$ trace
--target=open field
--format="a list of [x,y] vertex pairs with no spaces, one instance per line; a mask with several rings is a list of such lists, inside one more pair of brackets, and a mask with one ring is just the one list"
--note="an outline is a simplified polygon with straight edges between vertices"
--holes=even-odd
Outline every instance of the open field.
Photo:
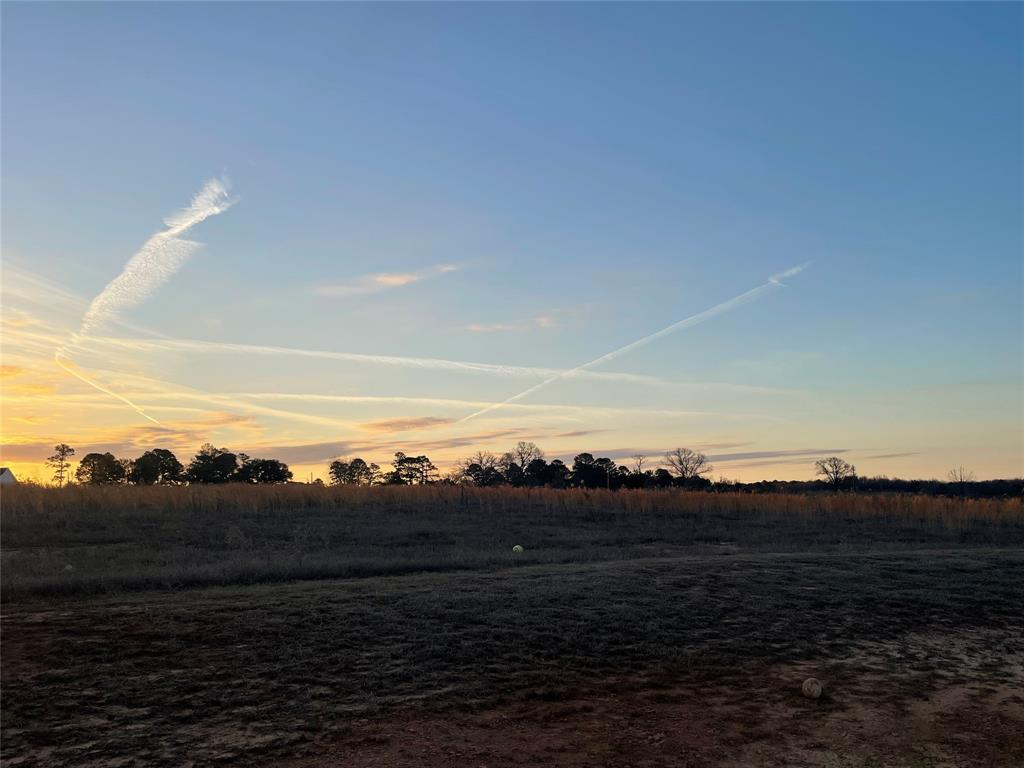
[[[391,766],[531,765],[1012,766],[1024,761],[1024,525],[1018,502],[972,504],[940,499],[467,492],[451,489],[382,489],[356,493],[287,489],[185,489],[169,504],[173,491],[78,491],[4,498],[3,764],[48,766],[179,765]],[[810,674],[824,680],[827,693],[817,702],[800,696],[800,682]],[[39,569],[47,561],[76,565],[59,577]],[[242,548],[227,544],[235,528],[250,542]],[[526,544],[525,558],[511,558],[513,541]],[[340,569],[348,558],[361,564],[348,573]],[[276,562],[281,568],[263,575],[256,569]],[[192,551],[175,572],[175,558]]]
[[[16,488],[3,492],[2,516],[3,595],[79,593],[337,577],[353,577],[701,554],[756,552],[851,552],[975,546],[1024,546],[1024,510],[1019,500],[962,500],[928,496],[882,495],[757,495],[730,493],[463,488],[457,487],[321,487],[297,485],[266,487],[235,485],[173,488],[125,487]],[[526,551],[514,556],[510,548],[518,542]]]

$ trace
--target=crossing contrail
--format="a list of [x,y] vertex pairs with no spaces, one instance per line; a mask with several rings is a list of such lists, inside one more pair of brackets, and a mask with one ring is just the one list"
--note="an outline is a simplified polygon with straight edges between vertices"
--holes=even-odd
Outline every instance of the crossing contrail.
[[[79,340],[81,349],[100,347],[137,351],[180,351],[202,353],[248,354],[270,356],[293,356],[386,366],[444,370],[460,373],[497,375],[506,377],[539,378],[558,373],[557,369],[531,367],[441,359],[330,351],[311,349],[165,338],[119,338],[93,336]],[[659,384],[663,382],[654,377],[627,373],[598,372],[585,375],[598,380],[612,380],[633,383]]]
[[605,363],[669,334],[697,325],[749,302],[763,294],[776,288],[785,286],[782,280],[800,273],[808,266],[809,262],[770,276],[766,282],[708,309],[672,324],[658,331],[571,369],[559,372],[531,387],[505,400],[488,406],[468,415],[456,423],[462,423],[522,399],[561,379],[568,378],[595,366]]

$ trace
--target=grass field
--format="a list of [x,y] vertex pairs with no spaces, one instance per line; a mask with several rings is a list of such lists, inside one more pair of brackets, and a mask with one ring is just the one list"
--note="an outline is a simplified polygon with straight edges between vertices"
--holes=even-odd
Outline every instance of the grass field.
[[[281,488],[19,490],[3,496],[3,765],[481,765],[1013,766],[1024,761],[1024,520],[1019,503],[905,498],[466,490],[455,488],[337,489]],[[827,693],[816,702],[800,696],[800,682],[810,674],[824,681]]]
[[[176,488],[126,487],[15,488],[4,492],[2,518],[3,595],[79,593],[337,577],[354,577],[682,555],[743,552],[874,551],[927,547],[1024,545],[1024,510],[1018,500],[963,500],[924,496],[770,495],[528,489],[481,489],[450,487],[320,487],[299,485],[268,487],[231,485]],[[520,544],[526,551],[514,556],[513,545]]]

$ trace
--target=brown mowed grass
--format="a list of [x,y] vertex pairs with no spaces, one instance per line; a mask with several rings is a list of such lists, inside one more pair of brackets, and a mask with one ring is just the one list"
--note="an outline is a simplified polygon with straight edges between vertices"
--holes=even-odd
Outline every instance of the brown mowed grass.
[[[32,594],[79,594],[124,590],[494,568],[545,563],[574,563],[689,554],[779,551],[857,551],[959,546],[1017,546],[1024,543],[1024,510],[1018,500],[964,500],[926,496],[822,494],[810,495],[527,489],[483,489],[452,487],[321,487],[301,485],[266,487],[230,485],[190,487],[17,487],[5,489],[0,504],[0,562],[3,572],[2,595],[6,601]],[[525,546],[524,553],[512,553],[515,543]]]
[[[36,599],[6,605],[3,618],[3,755],[6,766],[194,765],[673,765],[1010,766],[1024,757],[1021,661],[1024,657],[1024,554],[971,549],[947,552],[771,554],[681,557],[323,581]],[[800,696],[800,682],[811,673],[825,681],[827,694],[815,703]]]

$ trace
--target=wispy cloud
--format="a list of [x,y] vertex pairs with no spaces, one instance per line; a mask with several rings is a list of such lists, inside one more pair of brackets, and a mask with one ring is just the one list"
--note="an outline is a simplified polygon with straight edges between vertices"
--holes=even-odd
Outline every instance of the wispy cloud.
[[229,198],[226,179],[210,179],[186,208],[165,218],[167,229],[152,236],[127,263],[121,273],[109,283],[91,303],[83,318],[79,334],[85,335],[127,308],[138,305],[169,279],[200,246],[197,242],[185,240],[179,237],[197,224],[230,208],[234,201]]
[[22,375],[24,372],[24,368],[14,365],[2,364],[4,365],[0,365],[0,379],[4,379],[11,378]]
[[558,327],[558,322],[552,314],[543,314],[522,322],[514,323],[472,323],[466,326],[467,330],[477,333],[510,332],[519,332],[534,329],[550,329]]
[[493,447],[495,442],[529,437],[530,431],[520,428],[511,428],[437,440],[389,442],[365,442],[346,440],[284,445],[253,446],[246,451],[254,453],[263,452],[289,463],[300,464],[313,464],[325,462],[341,456],[359,456],[365,459],[387,461],[394,452],[399,450],[409,453],[414,453],[462,448],[478,448],[487,449]]
[[419,282],[445,274],[457,271],[460,267],[454,264],[438,264],[418,271],[389,273],[378,273],[361,276],[347,282],[335,283],[323,283],[312,286],[312,292],[318,295],[328,297],[342,297],[373,293],[388,289],[400,287]]
[[746,461],[758,459],[779,459],[789,457],[812,457],[817,458],[851,452],[851,448],[804,448],[800,449],[772,450],[717,454],[708,456],[709,460],[725,463],[737,461]]
[[519,331],[523,330],[526,326],[516,324],[500,323],[485,324],[479,323],[472,323],[466,326],[467,330],[477,333],[508,332]]
[[77,343],[95,329],[112,320],[116,320],[122,310],[140,304],[160,286],[166,282],[199,247],[199,243],[182,239],[180,236],[197,224],[228,209],[235,202],[229,198],[226,179],[212,179],[207,182],[186,208],[165,218],[166,229],[152,236],[135,255],[131,257],[120,274],[110,282],[90,304],[85,313],[78,331],[67,344],[57,348],[54,353],[54,361],[68,373],[98,390],[124,403],[151,422],[159,423],[131,400],[113,391],[77,369],[71,358]]
[[34,396],[47,395],[53,395],[57,390],[56,384],[31,381],[19,381],[17,382],[4,384],[3,391],[5,398],[12,395],[30,395]]
[[667,335],[696,325],[750,302],[768,291],[783,286],[782,279],[797,275],[808,266],[809,262],[802,265],[793,267],[783,272],[770,276],[766,282],[701,312],[683,319],[664,328],[574,368],[560,372],[541,382],[511,397],[470,414],[462,419],[460,423],[474,418],[521,399],[561,379],[575,376],[590,368],[603,364]]
[[441,426],[451,423],[453,418],[429,417],[408,417],[361,423],[357,426],[362,429],[373,432],[395,433]]
[[[2,448],[4,461],[42,461],[52,450],[54,443],[61,441],[70,442],[76,446],[79,455],[94,451],[136,456],[155,446],[168,447],[177,451],[193,450],[212,438],[214,434],[232,432],[232,440],[253,442],[262,432],[260,425],[250,416],[219,412],[193,419],[158,425],[136,425],[103,429],[93,429],[86,433],[63,432],[44,440],[6,440]],[[187,459],[187,455],[179,455],[179,459]]]

